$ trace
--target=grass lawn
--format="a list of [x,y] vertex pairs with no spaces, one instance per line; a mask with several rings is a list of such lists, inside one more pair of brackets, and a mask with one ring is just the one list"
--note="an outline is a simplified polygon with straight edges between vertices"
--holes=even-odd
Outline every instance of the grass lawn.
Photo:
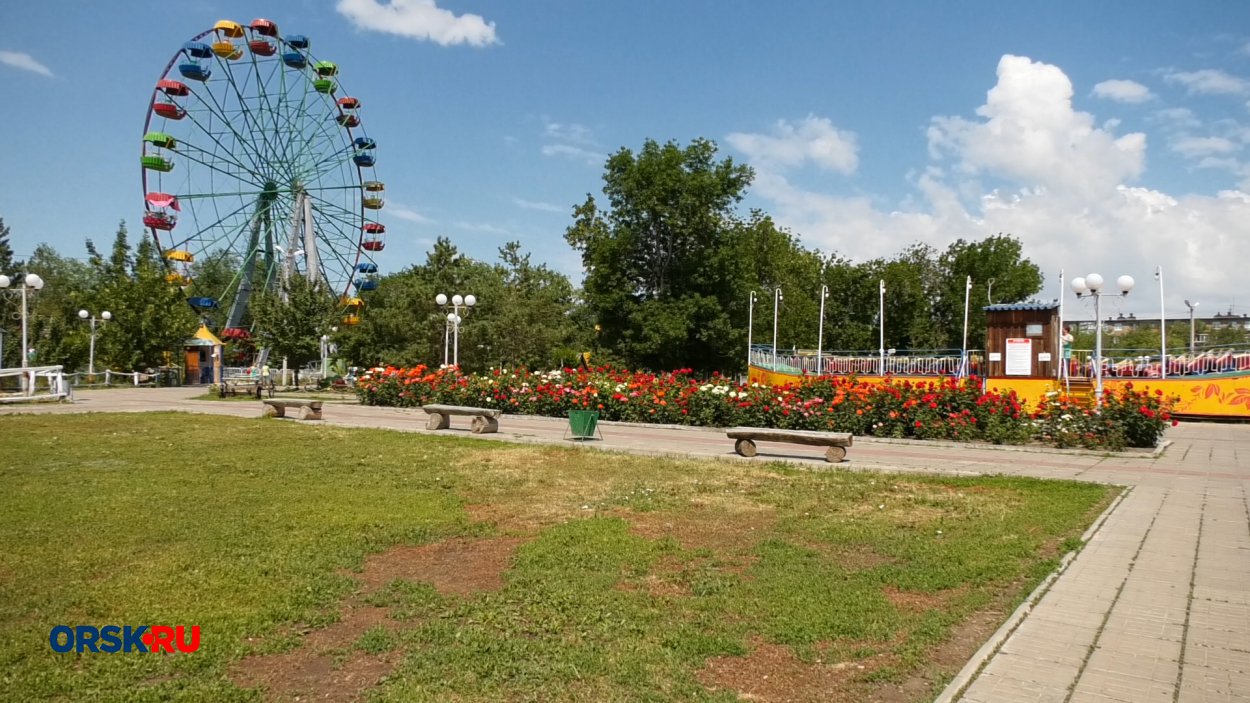
[[[684,461],[290,422],[172,414],[0,417],[0,700],[187,701],[330,700],[418,701],[817,700],[928,701],[1107,505],[1115,489],[1097,485],[1003,477],[964,479],[803,470],[776,465]],[[190,654],[55,654],[47,641],[51,627],[58,625],[200,625],[201,648]]]

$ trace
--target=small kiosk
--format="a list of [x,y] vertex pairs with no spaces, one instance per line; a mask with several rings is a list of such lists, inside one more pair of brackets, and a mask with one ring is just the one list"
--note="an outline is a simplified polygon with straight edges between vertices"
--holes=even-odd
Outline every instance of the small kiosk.
[[1050,389],[1058,374],[1062,361],[1058,303],[1016,303],[990,305],[983,308],[986,314],[986,356],[985,375],[989,389],[1009,388],[1016,390],[1021,396],[1037,398]]
[[184,343],[186,366],[184,383],[188,385],[211,384],[220,383],[222,375],[222,341],[202,324],[193,337]]

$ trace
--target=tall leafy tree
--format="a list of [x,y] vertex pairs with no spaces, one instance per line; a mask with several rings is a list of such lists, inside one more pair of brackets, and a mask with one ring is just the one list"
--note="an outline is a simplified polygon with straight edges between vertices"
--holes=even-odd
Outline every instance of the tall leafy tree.
[[583,298],[600,326],[601,342],[629,364],[642,367],[665,368],[688,365],[703,371],[721,369],[740,355],[729,342],[739,338],[730,311],[742,308],[741,287],[732,285],[715,267],[741,225],[733,211],[753,177],[751,169],[728,158],[718,161],[716,143],[698,138],[686,146],[647,140],[637,154],[624,147],[607,159],[603,179],[609,209],[602,210],[592,195],[574,210],[574,223],[566,230],[566,241],[580,252],[586,272]]
[[266,290],[252,299],[251,304],[255,335],[258,346],[269,348],[271,362],[285,358],[289,366],[295,367],[295,381],[299,383],[299,369],[308,363],[320,359],[320,337],[330,331],[337,319],[337,301],[324,287],[312,283],[296,272],[276,290]]
[[[3,338],[3,353],[0,357],[0,368],[18,365],[9,362],[10,357],[20,362],[20,352],[16,350],[20,345],[20,340],[15,334],[17,328],[12,322],[12,313],[15,309],[12,295],[0,295],[0,334]],[[0,274],[14,277],[18,274],[13,255],[13,251],[10,244],[10,229],[0,217]]]
[[181,364],[183,343],[195,332],[196,321],[179,288],[166,281],[164,266],[154,243],[145,232],[135,250],[131,249],[124,221],[119,225],[110,254],[106,259],[93,252],[90,260],[96,276],[95,288],[87,297],[89,311],[98,315],[104,308],[113,313],[113,320],[102,327],[97,344],[97,357],[112,367],[125,370],[151,368]]
[[985,315],[981,308],[986,304],[1023,302],[1039,294],[1042,289],[1043,279],[1040,269],[1024,255],[1021,241],[1009,234],[1000,233],[977,241],[957,240],[948,246],[937,262],[942,282],[936,294],[932,327],[946,336],[946,347],[959,347],[961,342],[966,280],[972,279],[968,320],[968,345],[976,349],[985,343]]

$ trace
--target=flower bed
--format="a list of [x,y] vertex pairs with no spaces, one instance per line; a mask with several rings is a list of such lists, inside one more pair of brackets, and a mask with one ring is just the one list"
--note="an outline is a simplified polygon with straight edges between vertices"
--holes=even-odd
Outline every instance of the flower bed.
[[845,377],[819,377],[798,385],[779,387],[738,384],[718,375],[706,380],[694,379],[688,369],[656,374],[609,369],[565,369],[542,373],[520,369],[468,375],[452,369],[419,367],[374,369],[357,380],[357,394],[363,404],[402,407],[439,403],[499,408],[508,413],[564,417],[571,410],[598,410],[603,420],[723,427],[744,426],[843,431],[861,435],[1019,444],[1031,442],[1105,449],[1155,446],[1170,421],[1173,399],[1163,397],[1162,391],[1135,390],[1130,386],[1105,396],[1101,411],[1072,398],[1052,395],[1033,407],[1024,407],[1015,394],[983,393],[978,379],[872,383]]

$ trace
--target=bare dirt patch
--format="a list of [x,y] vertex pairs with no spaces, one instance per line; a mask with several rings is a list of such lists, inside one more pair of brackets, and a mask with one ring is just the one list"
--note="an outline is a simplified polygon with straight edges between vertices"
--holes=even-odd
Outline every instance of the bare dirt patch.
[[355,701],[392,671],[399,658],[395,652],[374,655],[358,652],[338,665],[331,654],[317,654],[300,649],[288,653],[247,658],[231,670],[231,678],[238,686],[250,688],[264,687],[266,701],[297,701],[312,700],[334,703],[347,703]]
[[502,578],[521,540],[517,538],[501,539],[455,539],[418,546],[399,546],[368,558],[361,573],[349,575],[360,580],[360,589],[343,603],[340,620],[327,626],[306,631],[299,646],[290,652],[246,657],[230,668],[230,679],[243,688],[262,688],[265,701],[315,700],[336,703],[357,700],[391,672],[403,656],[402,650],[371,654],[352,650],[364,633],[376,628],[397,631],[418,625],[392,619],[389,608],[367,605],[366,598],[396,580],[426,582],[443,594],[465,596],[504,587]]
[[903,611],[915,613],[921,613],[940,608],[947,604],[953,596],[963,593],[963,589],[958,589],[933,593],[899,589],[893,586],[886,586],[883,590],[884,595],[894,607]]
[[519,538],[488,539],[454,539],[417,546],[400,546],[368,558],[362,572],[353,576],[360,579],[365,593],[372,592],[396,580],[426,582],[445,595],[467,595],[481,591],[500,590],[503,586],[502,574],[506,571],[517,548],[523,540]]
[[632,534],[650,539],[672,538],[685,549],[709,549],[715,552],[733,553],[749,551],[776,523],[775,508],[752,503],[747,509],[725,509],[725,506],[707,502],[692,502],[691,506],[676,513],[666,511],[638,512],[620,508],[612,512],[630,522]]
[[711,690],[732,690],[746,700],[767,703],[797,703],[851,700],[847,695],[854,678],[864,674],[867,664],[852,661],[829,663],[820,660],[809,663],[799,660],[789,647],[757,641],[747,656],[722,656],[709,659],[697,676],[700,682]]

